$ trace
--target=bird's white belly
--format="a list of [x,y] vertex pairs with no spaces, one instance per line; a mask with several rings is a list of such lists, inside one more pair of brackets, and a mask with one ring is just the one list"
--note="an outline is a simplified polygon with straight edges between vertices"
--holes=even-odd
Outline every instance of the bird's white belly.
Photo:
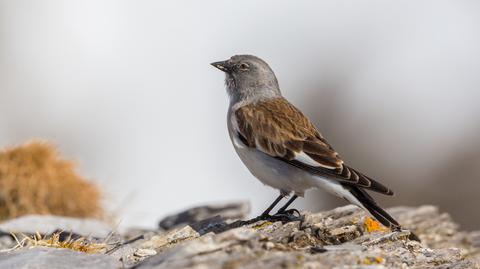
[[[229,134],[233,145],[237,153],[242,161],[252,174],[263,183],[277,189],[286,194],[293,192],[297,195],[303,197],[305,190],[312,188],[318,188],[323,189],[332,194],[348,200],[356,204],[358,201],[337,181],[310,174],[307,172],[282,161],[274,158],[254,148],[249,147],[242,143],[234,133],[231,125],[236,121],[230,120],[228,123]],[[230,113],[227,117],[230,118]]]
[[305,190],[312,188],[320,188],[334,195],[344,199],[365,209],[363,205],[345,188],[337,181],[311,174],[267,155],[255,149],[234,143],[234,147],[242,161],[254,176],[263,183],[277,189],[286,194],[293,192],[297,195],[303,197]]
[[237,152],[240,158],[253,175],[263,183],[272,187],[278,189],[284,193],[288,193],[295,192],[298,196],[303,196],[305,190],[316,186],[311,175],[299,169],[274,158],[267,155],[255,149],[246,147],[239,147],[234,145]]

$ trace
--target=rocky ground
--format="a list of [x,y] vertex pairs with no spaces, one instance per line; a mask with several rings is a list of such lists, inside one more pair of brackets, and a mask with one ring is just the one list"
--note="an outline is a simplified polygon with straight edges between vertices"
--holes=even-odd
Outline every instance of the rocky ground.
[[[29,216],[5,222],[0,224],[0,268],[170,268],[348,268],[480,268],[480,231],[474,232],[460,231],[449,215],[432,206],[423,206],[415,208],[398,207],[387,210],[409,230],[398,232],[391,232],[375,226],[362,211],[354,206],[347,206],[320,213],[301,212],[305,217],[303,221],[283,222],[260,221],[241,227],[229,229],[233,220],[244,217],[248,211],[248,205],[240,203],[220,206],[198,207],[166,218],[159,224],[163,229],[149,231],[141,230],[131,230],[120,233],[112,232],[109,226],[98,221],[46,216]],[[421,243],[412,239],[411,230],[421,239]],[[57,235],[56,241],[50,238],[52,233]],[[80,244],[65,244],[74,241]],[[227,221],[219,216],[226,216]],[[71,249],[73,245],[77,250]]]

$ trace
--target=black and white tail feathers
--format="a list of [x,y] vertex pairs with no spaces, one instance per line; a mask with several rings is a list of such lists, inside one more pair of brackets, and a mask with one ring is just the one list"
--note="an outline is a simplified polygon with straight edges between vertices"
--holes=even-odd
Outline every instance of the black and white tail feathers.
[[[390,228],[393,231],[399,231],[403,229],[398,222],[390,215],[378,205],[370,195],[363,189],[359,187],[348,185],[344,185],[345,188],[349,190],[350,194],[356,199],[356,204],[365,209],[378,221],[383,225]],[[421,242],[420,238],[414,233],[410,231],[408,238],[416,241]]]
[[363,189],[359,187],[349,185],[343,186],[348,188],[353,196],[357,199],[360,204],[377,220],[382,224],[387,227],[394,231],[401,230],[401,226],[396,220],[377,204],[371,196]]

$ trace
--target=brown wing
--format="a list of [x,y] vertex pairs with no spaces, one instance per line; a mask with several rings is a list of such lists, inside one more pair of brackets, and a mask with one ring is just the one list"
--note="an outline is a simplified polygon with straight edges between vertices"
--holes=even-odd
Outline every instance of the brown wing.
[[303,113],[283,98],[275,99],[242,106],[235,111],[235,115],[238,127],[238,134],[246,145],[257,149],[271,156],[320,176],[338,180],[346,184],[351,184],[389,195],[394,193],[379,183],[344,164],[335,150],[327,142]]

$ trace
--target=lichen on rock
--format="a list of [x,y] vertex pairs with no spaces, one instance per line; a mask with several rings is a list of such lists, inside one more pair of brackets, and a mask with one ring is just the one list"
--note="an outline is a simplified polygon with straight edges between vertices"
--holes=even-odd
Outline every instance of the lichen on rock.
[[[20,248],[10,252],[0,245],[0,268],[10,268],[11,263],[26,267],[44,263],[43,256],[53,263],[50,268],[119,268],[158,269],[162,268],[219,269],[252,268],[324,268],[328,269],[355,268],[379,268],[426,269],[431,268],[480,269],[480,231],[468,232],[459,230],[458,225],[445,213],[441,213],[435,206],[407,207],[398,207],[387,210],[404,226],[405,230],[392,232],[386,229],[369,229],[374,225],[364,211],[354,206],[350,205],[328,211],[316,213],[302,212],[304,220],[288,222],[260,220],[239,227],[231,224],[239,221],[235,219],[224,219],[219,216],[210,217],[204,220],[168,230],[131,230],[121,234],[98,240],[105,243],[106,248],[104,252],[97,254],[90,260],[86,253],[48,248]],[[422,242],[411,240],[411,232],[416,233]],[[219,225],[220,229],[206,229],[203,227],[214,227]]]
[[[480,268],[478,262],[480,254],[474,238],[478,233],[461,232],[448,214],[438,212],[438,208],[431,206],[424,206],[416,208],[399,207],[388,210],[406,227],[404,231],[394,232],[384,229],[369,229],[370,221],[363,211],[354,206],[345,206],[329,211],[317,213],[302,212],[305,217],[303,222],[297,221],[287,223],[262,221],[216,234],[208,233],[195,239],[179,243],[175,246],[171,246],[137,265],[135,268],[343,268]],[[408,239],[412,230],[422,239],[422,243]]]

